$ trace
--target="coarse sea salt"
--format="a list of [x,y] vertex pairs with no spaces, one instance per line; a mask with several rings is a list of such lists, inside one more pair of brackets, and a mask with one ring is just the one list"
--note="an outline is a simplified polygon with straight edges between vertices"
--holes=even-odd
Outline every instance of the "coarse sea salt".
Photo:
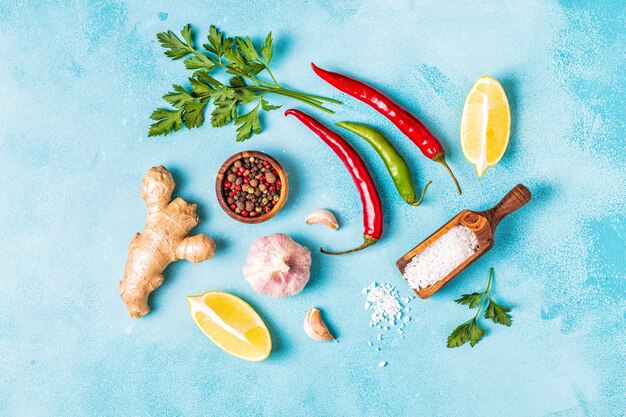
[[411,260],[405,267],[404,277],[412,288],[418,289],[427,287],[436,283],[445,277],[457,267],[475,253],[478,249],[478,241],[476,236],[470,229],[463,225],[456,225],[436,240],[415,256]]
[[400,302],[399,295],[389,283],[371,283],[366,289],[367,301],[364,307],[372,312],[369,326],[388,329],[388,326],[394,326],[396,322],[402,315],[402,310],[403,306]]

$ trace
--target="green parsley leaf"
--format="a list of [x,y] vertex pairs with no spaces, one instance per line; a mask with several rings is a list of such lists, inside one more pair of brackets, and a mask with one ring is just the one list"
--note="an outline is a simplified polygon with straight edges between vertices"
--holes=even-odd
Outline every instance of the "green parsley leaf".
[[261,99],[261,105],[263,110],[268,111],[279,109],[282,106],[278,105],[272,105],[264,99]]
[[473,347],[483,338],[485,333],[483,329],[479,326],[476,320],[476,318],[473,318],[471,326],[469,332],[469,342],[471,347]]
[[211,123],[213,127],[220,127],[224,126],[228,124],[236,117],[237,107],[238,104],[236,100],[224,100],[222,101],[214,101],[216,106],[211,114]]
[[254,134],[259,134],[261,131],[260,121],[258,113],[259,107],[258,105],[249,112],[235,119],[235,125],[239,126],[237,129],[237,141],[244,141],[250,138]]
[[468,305],[470,309],[477,307],[483,295],[483,293],[479,293],[473,292],[475,293],[467,294],[462,294],[461,298],[460,298],[454,301],[456,302],[463,305]]
[[448,348],[452,348],[461,346],[469,341],[469,332],[472,320],[470,320],[460,325],[455,329],[451,333],[448,338],[447,345]]
[[163,109],[161,108],[154,111],[150,117],[152,119],[158,121],[150,126],[148,137],[162,135],[166,136],[173,131],[178,131],[183,124],[182,115],[183,109],[175,110]]
[[488,305],[485,311],[484,317],[491,320],[495,323],[504,325],[510,328],[511,322],[511,315],[509,314],[510,310],[509,308],[496,304],[493,300],[490,300]]
[[206,83],[202,81],[196,77],[189,77],[189,81],[192,87],[193,94],[196,96],[203,97],[209,96],[210,97],[213,93],[214,89],[211,85]]
[[450,335],[447,342],[447,347],[451,348],[459,347],[468,342],[472,348],[474,346],[484,337],[485,331],[477,324],[476,317],[458,326]]
[[193,56],[185,59],[184,62],[186,68],[191,70],[196,69],[205,69],[208,73],[217,65],[217,63],[204,54],[196,51]]
[[194,71],[193,77],[197,79],[198,81],[203,83],[214,88],[219,88],[224,87],[224,84],[208,74],[207,72],[200,70],[195,72]]
[[223,36],[221,32],[213,25],[211,25],[209,31],[208,39],[210,44],[204,44],[203,47],[207,50],[215,54],[219,57],[220,59],[223,53],[222,50]]
[[163,99],[167,101],[172,106],[177,108],[181,108],[188,102],[196,99],[183,87],[179,85],[173,85],[174,92],[170,92],[163,96]]
[[273,42],[272,36],[272,32],[269,32],[269,33],[266,38],[264,45],[261,46],[261,55],[262,55],[266,65],[269,65],[270,62],[272,57],[273,51],[272,41]]
[[190,102],[186,103],[184,107],[183,120],[185,125],[188,129],[200,127],[204,121],[204,111],[208,103],[208,100],[204,101],[196,102]]
[[259,95],[256,94],[248,89],[242,88],[235,90],[235,97],[238,102],[242,104],[246,104],[258,99]]
[[227,72],[234,75],[238,75],[242,74],[250,76],[254,76],[256,75],[265,69],[265,65],[261,63],[253,62],[247,64],[239,65],[229,65],[227,68]]
[[186,25],[183,29],[181,33],[187,43],[180,40],[172,31],[163,32],[156,35],[163,48],[167,49],[164,54],[175,60],[177,60],[195,51],[192,45],[192,34],[190,25]]
[[235,68],[245,66],[246,62],[241,52],[233,46],[234,44],[231,43],[231,47],[228,49],[224,49],[224,56],[233,64],[227,66]]
[[217,88],[213,91],[212,96],[215,102],[222,101],[230,100],[235,98],[235,90],[232,88],[226,86],[222,86]]
[[256,50],[250,38],[246,36],[245,38],[241,38],[237,37],[236,41],[239,48],[248,62],[255,61],[261,62],[261,59]]
[[230,78],[229,83],[231,87],[236,87],[234,88],[241,87],[245,87],[246,85],[245,81],[241,76],[238,76]]

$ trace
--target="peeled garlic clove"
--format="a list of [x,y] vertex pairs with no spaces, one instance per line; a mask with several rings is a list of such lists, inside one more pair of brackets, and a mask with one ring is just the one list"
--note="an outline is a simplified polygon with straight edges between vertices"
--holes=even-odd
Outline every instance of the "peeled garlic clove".
[[329,227],[334,230],[337,230],[339,226],[336,218],[330,211],[323,209],[319,209],[321,210],[316,210],[312,212],[305,218],[306,224],[320,224],[325,225]]
[[326,324],[322,321],[320,311],[313,306],[308,312],[305,318],[304,323],[304,330],[307,335],[314,340],[321,341],[335,340],[335,337],[331,334],[326,326]]

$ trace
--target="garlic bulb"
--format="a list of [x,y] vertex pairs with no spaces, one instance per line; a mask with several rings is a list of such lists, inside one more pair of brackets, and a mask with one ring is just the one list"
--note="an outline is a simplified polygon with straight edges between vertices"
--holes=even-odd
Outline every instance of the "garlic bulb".
[[336,340],[334,336],[330,332],[321,317],[320,311],[317,308],[313,307],[307,312],[306,318],[305,316],[303,327],[305,332],[308,336],[314,340],[321,341]]
[[243,274],[246,280],[255,291],[274,297],[284,297],[298,294],[306,285],[310,277],[311,255],[309,249],[292,240],[288,235],[279,233],[260,238],[253,242],[243,269]]

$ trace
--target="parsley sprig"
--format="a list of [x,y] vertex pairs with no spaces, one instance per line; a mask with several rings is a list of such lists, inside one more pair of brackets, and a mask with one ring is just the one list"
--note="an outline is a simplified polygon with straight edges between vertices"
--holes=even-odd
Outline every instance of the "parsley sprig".
[[[233,122],[237,127],[237,141],[245,141],[262,130],[259,112],[277,110],[280,106],[271,104],[265,99],[266,94],[275,94],[294,99],[329,113],[334,112],[324,107],[325,103],[342,104],[337,100],[287,89],[279,85],[269,66],[273,53],[273,40],[271,31],[261,46],[255,45],[249,37],[227,37],[214,26],[209,27],[208,43],[203,44],[204,51],[195,48],[193,40],[194,35],[189,24],[181,30],[181,38],[171,31],[159,33],[157,38],[165,50],[165,55],[174,60],[182,59],[186,68],[195,72],[189,79],[190,88],[175,84],[172,91],[162,96],[172,108],[159,108],[152,113],[151,118],[156,121],[150,127],[149,136],[167,135],[172,132],[177,131],[184,125],[189,129],[199,127],[204,123],[206,107],[212,99],[214,107],[210,115],[210,121],[213,127],[223,127]],[[226,84],[211,76],[221,69],[232,76]],[[263,79],[258,76],[265,71],[270,79]]]
[[468,342],[472,348],[484,337],[485,331],[479,326],[478,321],[479,316],[486,303],[487,305],[484,311],[484,317],[491,320],[495,323],[504,325],[508,327],[511,325],[511,320],[510,309],[496,303],[493,299],[490,292],[494,269],[490,268],[489,280],[485,291],[480,293],[474,292],[470,294],[464,294],[458,299],[454,301],[460,304],[466,305],[471,309],[478,308],[473,318],[458,326],[449,336],[447,342],[447,347],[452,348],[461,346]]

